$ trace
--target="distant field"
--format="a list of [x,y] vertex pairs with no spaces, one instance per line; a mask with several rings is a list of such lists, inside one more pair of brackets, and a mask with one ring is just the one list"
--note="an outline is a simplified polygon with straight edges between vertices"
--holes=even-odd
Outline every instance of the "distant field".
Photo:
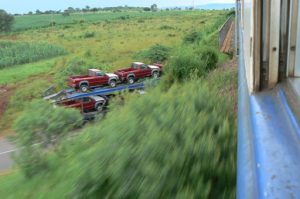
[[[188,12],[179,11],[175,11],[167,12],[169,11],[157,12],[143,12],[134,11],[130,12],[115,12],[117,13],[109,12],[87,13],[75,13],[68,16],[63,16],[62,14],[44,15],[34,15],[18,16],[15,18],[16,22],[13,28],[14,31],[26,30],[27,29],[46,27],[50,27],[56,25],[72,24],[76,23],[95,22],[110,20],[119,20],[117,19],[125,20],[129,19],[142,18],[161,17],[168,16],[184,15]],[[198,10],[195,14],[200,14]]]
[[29,63],[47,58],[51,58],[59,55],[63,55],[67,53],[63,48],[55,45],[51,45],[46,43],[38,43],[20,42],[0,41],[0,69],[3,68],[14,65]]

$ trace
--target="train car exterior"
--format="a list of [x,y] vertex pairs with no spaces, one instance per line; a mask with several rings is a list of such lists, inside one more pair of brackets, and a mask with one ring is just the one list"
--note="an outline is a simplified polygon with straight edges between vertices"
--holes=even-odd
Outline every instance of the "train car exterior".
[[300,198],[300,116],[300,20],[298,13],[300,4],[299,0],[236,0],[236,13],[237,30],[236,43],[239,60],[239,80],[238,153],[238,161],[237,198]]

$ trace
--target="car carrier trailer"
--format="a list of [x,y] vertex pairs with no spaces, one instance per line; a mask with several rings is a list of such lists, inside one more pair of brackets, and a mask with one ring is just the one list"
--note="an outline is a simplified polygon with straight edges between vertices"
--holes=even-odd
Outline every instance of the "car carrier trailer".
[[128,85],[122,85],[112,88],[106,87],[102,88],[98,88],[94,89],[87,93],[77,92],[76,90],[72,89],[64,90],[54,94],[49,95],[44,97],[45,100],[59,101],[64,100],[71,100],[78,99],[86,97],[95,96],[107,96],[115,94],[126,91],[137,90],[143,90],[145,87],[145,85],[142,81],[141,83],[137,83]]

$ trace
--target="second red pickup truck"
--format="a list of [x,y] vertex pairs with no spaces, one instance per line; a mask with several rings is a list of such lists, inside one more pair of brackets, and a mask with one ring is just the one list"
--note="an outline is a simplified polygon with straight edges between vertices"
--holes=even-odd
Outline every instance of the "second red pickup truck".
[[147,77],[152,77],[156,79],[160,77],[162,70],[163,65],[160,64],[148,65],[141,62],[133,62],[130,68],[121,69],[116,71],[115,74],[118,75],[119,79],[123,82],[127,82],[131,84],[133,84],[136,80]]

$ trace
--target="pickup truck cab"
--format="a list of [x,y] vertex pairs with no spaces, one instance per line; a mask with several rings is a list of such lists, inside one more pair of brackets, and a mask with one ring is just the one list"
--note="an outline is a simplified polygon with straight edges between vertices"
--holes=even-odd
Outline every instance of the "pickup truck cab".
[[87,92],[90,88],[96,87],[100,87],[106,85],[110,85],[108,86],[114,87],[116,86],[118,81],[119,81],[119,77],[115,74],[110,73],[106,73],[100,70],[96,69],[89,69],[89,75],[75,76],[73,76],[69,77],[69,86],[75,88],[75,89],[79,89],[83,92]]
[[86,97],[78,99],[70,100],[66,100],[56,103],[59,105],[66,106],[64,107],[71,108],[75,108],[79,109],[83,112],[98,111],[102,111],[107,102],[108,101],[104,98],[99,96],[89,96],[91,97]]
[[132,84],[137,80],[139,79],[148,77],[152,77],[156,79],[161,75],[162,70],[162,66],[161,64],[157,64],[151,65],[145,64],[141,62],[133,62],[130,67],[130,68],[121,69],[116,71],[115,74],[118,75],[119,78],[123,83],[124,81],[129,83]]

